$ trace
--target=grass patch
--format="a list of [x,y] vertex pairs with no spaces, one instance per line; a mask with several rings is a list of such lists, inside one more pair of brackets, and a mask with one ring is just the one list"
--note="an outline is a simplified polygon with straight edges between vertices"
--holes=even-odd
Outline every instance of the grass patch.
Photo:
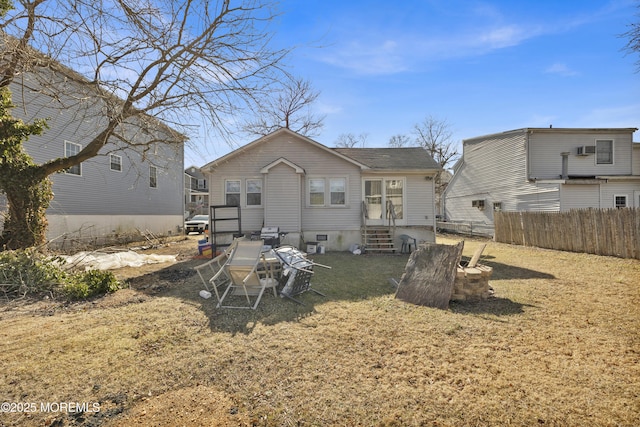
[[[639,261],[489,243],[482,262],[494,267],[495,297],[480,303],[452,304],[448,311],[419,307],[395,300],[388,277],[400,278],[408,257],[330,253],[315,258],[333,269],[318,269],[312,284],[327,297],[310,292],[301,296],[305,306],[266,293],[257,311],[215,310],[215,302],[198,297],[201,284],[189,268],[203,261],[191,260],[128,281],[130,287],[96,301],[60,306],[44,302],[18,306],[5,303],[0,310],[0,339],[3,357],[0,385],[5,402],[100,402],[101,412],[76,415],[57,413],[0,413],[0,424],[11,426],[56,425],[442,425],[470,426],[521,425],[591,426],[640,425],[640,402],[638,391],[640,341],[639,337],[640,269]],[[470,256],[479,242],[466,241],[464,254]]]

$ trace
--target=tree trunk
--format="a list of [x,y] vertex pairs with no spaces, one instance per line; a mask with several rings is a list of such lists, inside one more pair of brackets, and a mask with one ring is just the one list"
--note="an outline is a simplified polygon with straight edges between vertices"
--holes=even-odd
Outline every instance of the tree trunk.
[[461,258],[464,242],[460,242],[457,246],[437,244],[420,245],[418,249],[412,253],[406,265],[404,274],[400,280],[396,294],[396,298],[410,303],[443,309],[448,308],[456,276],[457,267]]
[[3,249],[23,249],[41,245],[46,242],[46,234],[47,226],[46,211],[53,197],[51,189],[51,182],[48,177],[42,180],[9,187],[4,190],[8,204],[8,212],[5,218],[4,226],[0,240],[0,244]]

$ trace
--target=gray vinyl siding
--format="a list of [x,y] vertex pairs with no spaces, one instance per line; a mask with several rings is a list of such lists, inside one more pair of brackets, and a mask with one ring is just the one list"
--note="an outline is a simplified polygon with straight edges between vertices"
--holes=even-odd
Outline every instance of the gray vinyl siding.
[[566,211],[572,209],[601,208],[603,209],[615,207],[614,200],[614,196],[627,196],[627,207],[634,207],[635,200],[634,196],[640,191],[640,183],[631,181],[629,182],[614,182],[586,185],[563,185],[561,192],[561,210]]
[[[449,220],[493,222],[493,203],[500,202],[503,211],[555,211],[593,207],[598,208],[614,207],[614,195],[627,195],[630,204],[635,190],[640,190],[640,184],[631,177],[632,171],[637,171],[636,161],[638,149],[633,149],[632,136],[634,129],[565,129],[527,128],[465,140],[463,144],[463,158],[456,166],[456,172],[445,193],[445,213]],[[596,165],[596,154],[577,156],[577,148],[581,146],[594,146],[597,140],[613,140],[613,165]],[[568,153],[568,184],[562,178],[562,153]],[[485,200],[484,211],[472,207],[472,200]],[[601,181],[592,181],[598,176]]]
[[[532,131],[529,136],[530,179],[560,179],[562,170],[562,163],[561,152],[569,152],[568,175],[581,176],[612,175],[630,175],[632,171],[632,146],[631,133],[593,132],[557,133]],[[596,155],[592,154],[584,156],[577,156],[577,147],[582,146],[594,146],[597,140],[613,140],[613,165],[596,164]]]
[[[359,171],[351,165],[345,165],[343,164],[341,168],[334,163],[323,172],[312,175],[307,174],[303,187],[304,198],[302,212],[302,225],[303,231],[308,230],[322,231],[335,230],[356,230],[360,228],[361,222],[360,211],[361,213],[361,181]],[[325,194],[327,206],[310,206],[308,199],[308,186],[310,178],[326,178],[326,185],[328,189],[330,178],[346,178],[346,193],[344,206],[329,206],[328,193]]]
[[301,227],[300,214],[301,210],[300,203],[300,198],[303,193],[301,184],[302,178],[294,169],[285,164],[279,164],[270,169],[266,179],[264,194],[265,214],[265,226],[275,226],[280,227],[280,231],[285,232],[301,232]]
[[631,183],[617,182],[614,183],[610,182],[609,183],[601,185],[600,194],[601,208],[611,208],[615,207],[614,202],[614,196],[618,196],[627,195],[627,207],[634,207],[634,191],[640,191],[640,182]]
[[[280,133],[268,140],[250,147],[226,160],[217,161],[210,176],[210,199],[212,204],[225,204],[224,182],[228,179],[238,179],[242,181],[243,193],[241,200],[243,231],[261,230],[265,217],[264,206],[270,202],[265,199],[261,209],[247,208],[244,196],[246,177],[263,176],[260,172],[263,168],[279,159],[283,158],[304,169],[306,175],[301,178],[301,230],[325,230],[358,229],[360,225],[360,170],[358,166],[295,136],[285,133]],[[314,177],[345,177],[347,181],[346,205],[337,207],[309,207],[307,200],[307,191],[308,179]],[[294,219],[284,216],[279,224],[270,224],[285,229],[292,227],[290,223]],[[264,187],[262,195],[272,197],[278,192]],[[269,173],[263,182],[270,186]],[[271,169],[279,170],[287,165],[278,165]]]
[[600,185],[596,184],[590,185],[562,185],[560,195],[561,193],[561,201],[560,205],[562,211],[568,211],[572,209],[582,209],[592,207],[597,207],[601,206],[600,199]]
[[435,207],[433,185],[433,180],[426,180],[424,174],[418,175],[410,175],[406,177],[405,198],[405,210],[406,214],[404,224],[411,226],[433,226],[435,223]]
[[[157,155],[147,156],[147,160],[143,161],[140,155],[134,152],[122,153],[122,172],[110,171],[109,156],[98,156],[82,164],[82,177],[65,173],[53,175],[53,189],[55,196],[48,212],[53,214],[76,215],[122,215],[126,214],[137,215],[163,215],[170,214],[183,215],[183,176],[181,172],[183,151],[180,147],[161,146]],[[151,188],[149,184],[149,167],[152,163],[157,169],[157,188]]]
[[[515,131],[464,141],[463,158],[445,192],[445,214],[447,219],[454,221],[468,221],[493,223],[493,203],[500,203],[502,211],[557,211],[559,207],[558,185],[530,182],[527,178],[527,140],[525,131]],[[471,206],[474,200],[484,200],[484,210]]]
[[635,143],[633,144],[632,155],[632,162],[633,160],[632,169],[632,175],[636,176],[640,175],[640,143]]
[[[59,215],[178,215],[182,217],[184,209],[183,201],[184,181],[183,143],[166,144],[158,143],[143,155],[120,143],[106,145],[97,156],[81,164],[81,176],[63,173],[52,174],[54,198],[46,214]],[[36,92],[38,83],[26,74],[24,87],[15,83],[11,86],[15,105],[14,115],[31,122],[34,118],[47,118],[49,127],[43,135],[31,137],[25,145],[26,150],[38,164],[64,156],[64,145],[67,141],[85,146],[103,129],[106,122],[102,112],[103,105],[84,87],[69,81],[65,82],[52,75],[50,81],[64,87],[64,92],[57,100]],[[119,131],[131,142],[143,142],[145,138],[156,137],[161,140],[171,141],[169,134],[159,125],[150,131],[155,135],[133,134],[133,128],[125,124]],[[122,171],[118,172],[110,169],[109,153],[119,155],[122,159]],[[152,163],[157,167],[158,188],[149,188],[149,167]]]

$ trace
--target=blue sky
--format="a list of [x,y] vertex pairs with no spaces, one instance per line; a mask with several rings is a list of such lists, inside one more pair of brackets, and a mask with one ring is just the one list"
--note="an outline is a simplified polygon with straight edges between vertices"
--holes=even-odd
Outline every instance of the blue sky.
[[[528,127],[640,127],[640,75],[635,64],[639,57],[623,52],[627,39],[619,35],[628,30],[628,24],[639,20],[638,0],[580,1],[541,0],[531,1],[507,0],[420,0],[388,1],[280,0],[281,15],[275,24],[277,44],[298,46],[288,60],[290,71],[307,80],[321,93],[313,109],[326,117],[321,134],[313,139],[328,146],[334,146],[340,134],[367,134],[366,147],[385,147],[393,135],[410,134],[414,125],[429,116],[449,122],[455,142],[481,135]],[[232,150],[225,142],[209,140],[195,154],[188,150],[184,165],[202,165]]]

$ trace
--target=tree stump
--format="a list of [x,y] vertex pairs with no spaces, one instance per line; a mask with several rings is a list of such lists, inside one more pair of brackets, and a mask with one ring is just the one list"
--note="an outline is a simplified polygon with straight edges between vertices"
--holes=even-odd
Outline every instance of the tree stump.
[[405,270],[399,282],[395,297],[409,303],[443,309],[448,308],[456,277],[457,267],[460,261],[464,244],[463,240],[455,246],[438,244],[421,244],[417,250],[412,253],[406,265]]

